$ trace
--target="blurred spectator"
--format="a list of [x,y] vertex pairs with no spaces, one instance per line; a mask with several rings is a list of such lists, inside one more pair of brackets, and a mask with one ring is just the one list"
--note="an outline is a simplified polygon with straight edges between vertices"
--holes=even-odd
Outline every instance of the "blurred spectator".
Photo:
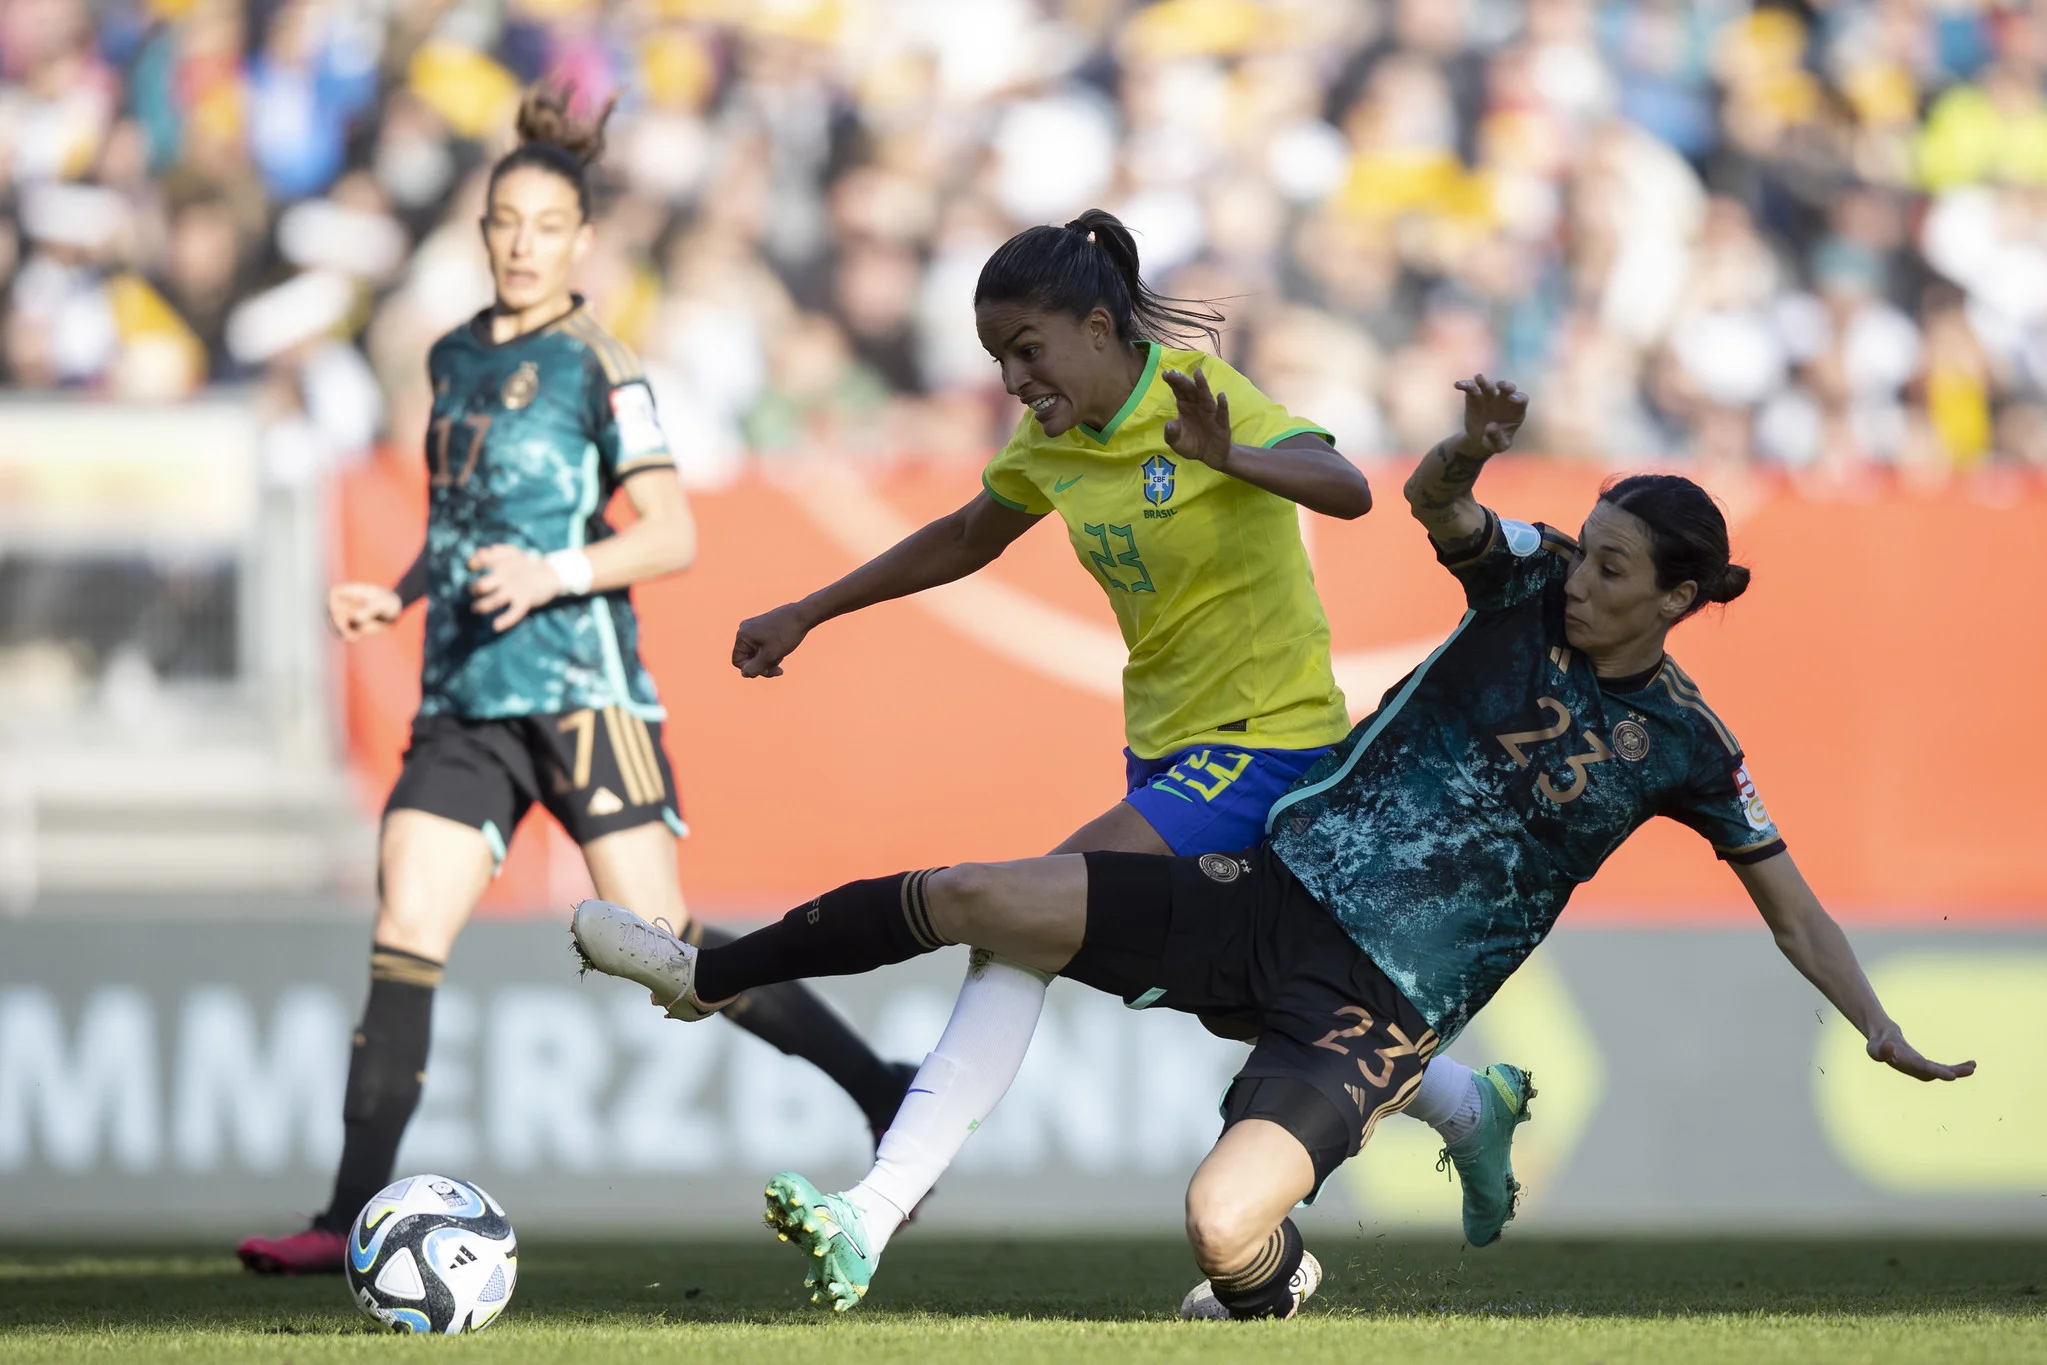
[[231,208],[219,191],[197,184],[183,194],[171,212],[163,280],[168,297],[207,349],[210,374],[223,377],[230,369],[223,344],[226,314],[245,281],[240,236]]
[[329,186],[342,170],[349,121],[375,94],[377,31],[362,17],[308,0],[285,0],[271,11],[260,50],[249,66],[248,116],[253,157],[272,199],[289,201],[315,193]]
[[875,453],[875,425],[888,395],[881,376],[854,354],[842,330],[831,318],[810,313],[797,318],[785,332],[771,359],[768,384],[744,417],[744,428],[752,446],[766,456],[819,453],[860,455]]
[[1016,420],[974,332],[970,293],[982,261],[1010,232],[1099,203],[1127,217],[1161,286],[1226,301],[1226,353],[1361,454],[1411,450],[1441,434],[1457,375],[1496,367],[1536,392],[1530,437],[1546,449],[1600,461],[1735,457],[1821,478],[1943,479],[1994,465],[2047,471],[2047,21],[2036,6],[1987,0],[1839,0],[1816,6],[1722,0],[798,0],[770,5],[601,6],[588,0],[152,0],[16,0],[0,8],[0,354],[9,385],[171,399],[210,381],[254,384],[271,419],[273,475],[308,478],[379,439],[409,447],[423,423],[426,345],[489,300],[478,240],[483,168],[503,146],[522,82],[572,80],[586,101],[621,94],[583,289],[599,317],[642,352],[691,479],[716,483],[758,458],[977,458]]

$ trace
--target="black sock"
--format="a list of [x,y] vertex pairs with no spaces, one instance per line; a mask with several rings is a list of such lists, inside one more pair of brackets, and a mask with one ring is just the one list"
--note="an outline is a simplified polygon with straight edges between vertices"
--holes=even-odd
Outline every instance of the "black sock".
[[315,1227],[345,1232],[368,1200],[391,1181],[397,1148],[420,1099],[429,1047],[432,1000],[443,975],[443,964],[393,948],[372,946],[370,993],[354,1040],[344,1099],[344,1146],[330,1206],[313,1221]]
[[[811,1062],[845,1090],[862,1110],[877,1137],[890,1125],[915,1071],[882,1061],[823,1000],[798,982],[787,982],[749,989],[723,1011],[724,1017],[785,1053]],[[701,947],[722,947],[737,941],[732,933],[693,923],[683,936]]]
[[848,883],[786,914],[781,920],[724,945],[704,948],[698,959],[694,990],[699,1001],[718,1001],[767,985],[816,977],[859,974],[948,946],[933,929],[924,891],[925,882],[937,868]]
[[1304,1246],[1298,1230],[1289,1217],[1283,1221],[1252,1260],[1239,1270],[1209,1276],[1217,1300],[1236,1318],[1290,1317],[1296,1308],[1291,1281],[1302,1260]]

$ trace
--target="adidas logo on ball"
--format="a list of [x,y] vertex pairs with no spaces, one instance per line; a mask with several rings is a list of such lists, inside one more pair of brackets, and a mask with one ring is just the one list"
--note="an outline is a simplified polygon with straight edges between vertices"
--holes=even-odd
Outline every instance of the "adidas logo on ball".
[[509,1301],[517,1273],[517,1239],[501,1206],[478,1186],[433,1174],[403,1178],[382,1190],[365,1205],[350,1232],[344,1271],[354,1299],[368,1316],[398,1331],[451,1335],[482,1330],[500,1314]]

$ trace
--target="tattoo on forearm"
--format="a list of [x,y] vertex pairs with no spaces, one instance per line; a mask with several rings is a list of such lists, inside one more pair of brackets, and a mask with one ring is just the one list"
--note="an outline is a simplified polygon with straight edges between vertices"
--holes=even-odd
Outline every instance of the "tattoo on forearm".
[[1484,459],[1472,457],[1460,451],[1452,454],[1446,463],[1441,478],[1445,484],[1465,489],[1474,484],[1484,465]]
[[1445,454],[1440,449],[1432,454],[1441,464],[1433,473],[1423,473],[1413,501],[1418,510],[1444,511],[1467,495],[1482,471],[1486,460],[1484,456],[1472,456],[1458,449]]

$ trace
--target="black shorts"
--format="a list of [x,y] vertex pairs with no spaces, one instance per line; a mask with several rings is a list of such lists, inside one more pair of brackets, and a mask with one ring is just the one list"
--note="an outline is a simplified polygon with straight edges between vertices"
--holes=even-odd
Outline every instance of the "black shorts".
[[1258,1040],[1224,1100],[1225,1126],[1252,1117],[1276,1121],[1301,1140],[1315,1162],[1316,1186],[1362,1146],[1379,1119],[1410,1102],[1438,1039],[1417,1010],[1268,849],[1178,858],[1116,853],[1087,853],[1088,903],[1085,941],[1060,975],[1117,995],[1133,1008],[1163,1007],[1242,1023]]
[[580,846],[604,835],[665,821],[680,836],[686,835],[670,765],[660,742],[660,722],[643,720],[621,707],[476,721],[449,715],[417,716],[400,775],[386,804],[386,813],[400,809],[424,811],[479,828],[500,863],[515,828],[534,802],[542,804]]

